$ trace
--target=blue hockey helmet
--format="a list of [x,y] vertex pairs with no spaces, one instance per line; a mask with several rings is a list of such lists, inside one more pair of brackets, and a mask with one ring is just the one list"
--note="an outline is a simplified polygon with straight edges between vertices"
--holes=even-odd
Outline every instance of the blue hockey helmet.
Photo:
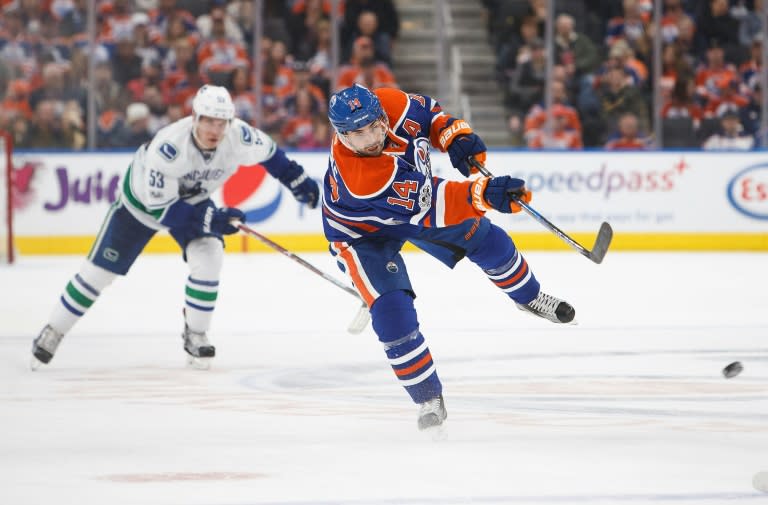
[[377,96],[368,89],[360,85],[356,84],[338,92],[331,96],[329,103],[328,117],[335,130],[341,134],[362,128],[382,117],[384,112]]

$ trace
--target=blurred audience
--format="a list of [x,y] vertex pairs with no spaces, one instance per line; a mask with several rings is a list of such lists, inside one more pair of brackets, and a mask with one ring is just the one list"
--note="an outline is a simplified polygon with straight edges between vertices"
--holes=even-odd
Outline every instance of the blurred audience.
[[[664,121],[670,123],[663,136],[677,146],[698,147],[722,128],[722,117],[726,111],[736,111],[740,118],[742,134],[758,140],[762,110],[762,96],[755,92],[761,77],[763,38],[761,18],[762,0],[663,0],[661,25],[653,26],[653,0],[575,0],[555,3],[555,43],[550,80],[561,82],[565,88],[566,102],[580,121],[583,142],[586,147],[619,148],[625,145],[645,149],[655,137],[651,123],[651,112],[658,106]],[[541,115],[548,56],[539,41],[544,35],[544,21],[552,4],[543,0],[482,0],[487,13],[490,45],[496,52],[497,72],[509,121],[511,143],[529,146],[533,138],[541,138],[538,129],[527,127],[535,114],[527,113],[538,107]],[[661,74],[653,76],[653,43],[656,36],[660,37],[662,45]],[[661,87],[661,102],[654,105],[654,86],[657,82]],[[624,133],[636,130],[634,140]]]
[[372,89],[380,87],[398,87],[394,75],[386,64],[375,60],[373,42],[369,37],[361,36],[354,41],[352,55],[350,59],[350,63],[341,67],[334,91],[339,90],[357,83],[361,84]]
[[[95,98],[99,147],[122,147],[150,136],[165,124],[191,113],[191,97],[203,82],[227,85],[241,117],[298,148],[322,147],[331,141],[324,114],[330,92],[357,82],[372,88],[398,85],[393,51],[400,32],[400,18],[393,0],[339,0],[338,9],[341,67],[332,69],[331,0],[265,0],[262,5],[262,69],[254,68],[253,2],[249,0],[96,0],[96,45],[91,48],[86,35],[88,0],[3,0],[0,12],[0,128],[10,131],[21,147],[83,149],[88,92]],[[514,142],[534,148],[578,149],[585,147],[644,149],[654,135],[650,119],[654,106],[660,107],[662,117],[676,128],[691,129],[699,147],[733,149],[758,147],[762,112],[761,86],[763,38],[761,18],[762,0],[664,0],[660,29],[654,28],[652,0],[574,0],[556,2],[551,82],[554,104],[549,114],[543,108],[547,58],[543,36],[550,3],[545,0],[482,0],[487,13],[488,38],[495,55],[496,69]],[[658,34],[662,43],[661,76],[653,76],[653,40]],[[661,103],[653,104],[653,83],[661,84]],[[93,58],[94,82],[88,80],[89,58]],[[261,96],[255,95],[258,75]]]
[[618,121],[617,131],[611,136],[614,137],[605,144],[605,149],[610,150],[641,150],[651,147],[650,140],[646,137],[641,136],[638,118],[634,113],[629,112],[622,115]]
[[355,38],[355,33],[358,29],[358,21],[362,13],[367,12],[371,12],[375,14],[378,26],[377,30],[386,34],[389,40],[393,43],[397,40],[400,28],[400,21],[398,13],[393,0],[344,0],[344,17],[342,33],[342,45],[349,46]]
[[690,118],[694,128],[698,128],[703,116],[703,112],[700,106],[694,99],[694,93],[695,87],[693,79],[684,77],[676,80],[671,93],[669,97],[662,107],[661,114],[662,118],[668,119],[683,118]]
[[153,136],[149,127],[151,116],[149,107],[145,103],[136,102],[128,105],[125,112],[125,120],[119,124],[114,135],[110,139],[111,147],[128,148],[140,145],[151,140]]
[[750,150],[754,147],[755,141],[754,137],[745,132],[741,123],[739,115],[736,110],[728,109],[720,117],[720,130],[706,139],[701,148],[707,150]]
[[[392,48],[392,41],[388,33],[379,29],[379,24],[377,15],[372,11],[365,10],[359,14],[355,28],[352,32],[353,40],[357,41],[361,36],[371,40],[374,51],[373,57],[375,61],[384,63],[388,65],[392,65],[392,58],[391,54]],[[347,49],[347,54],[351,53],[351,49]]]
[[573,128],[573,110],[560,104],[556,104],[552,108],[548,124],[547,111],[543,111],[543,121],[540,127],[529,130],[526,135],[527,139],[527,146],[534,149],[581,149],[583,146],[580,129]]

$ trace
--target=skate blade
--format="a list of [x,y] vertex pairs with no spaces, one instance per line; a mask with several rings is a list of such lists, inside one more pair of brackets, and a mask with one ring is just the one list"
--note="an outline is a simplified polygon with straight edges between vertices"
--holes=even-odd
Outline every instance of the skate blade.
[[30,370],[33,371],[39,370],[38,369],[42,366],[46,364],[44,363],[39,360],[33,355],[31,358],[30,363]]
[[198,370],[209,370],[211,367],[212,358],[208,357],[196,357],[187,355],[187,367]]
[[431,440],[435,442],[446,440],[448,437],[445,422],[444,422],[439,425],[434,426],[421,430],[422,433]]
[[768,471],[762,471],[755,474],[753,478],[753,487],[757,490],[768,494]]
[[518,309],[523,312],[535,318],[547,321],[559,325],[574,325],[574,326],[579,324],[575,318],[569,322],[565,323],[559,321],[554,321],[546,317],[539,315],[524,308],[519,304],[515,304]]

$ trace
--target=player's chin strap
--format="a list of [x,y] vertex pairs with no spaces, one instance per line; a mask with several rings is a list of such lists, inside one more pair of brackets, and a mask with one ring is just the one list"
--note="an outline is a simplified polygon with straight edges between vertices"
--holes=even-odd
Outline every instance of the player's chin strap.
[[352,295],[361,302],[361,306],[352,322],[349,325],[347,329],[350,333],[357,334],[362,332],[365,328],[370,320],[370,313],[367,305],[362,299],[356,290],[317,268],[305,260],[276,243],[267,237],[252,229],[239,221],[230,222],[242,232],[258,240],[264,244],[295,261],[314,273]]
[[[603,222],[600,227],[596,240],[591,251],[584,247],[556,226],[525,202],[519,199],[519,194],[513,192],[509,194],[513,200],[528,214],[563,241],[577,251],[597,264],[601,263],[611,242],[613,235],[612,227],[607,222]],[[476,168],[483,176],[493,177],[490,171],[481,163],[471,156],[468,159],[470,164]]]

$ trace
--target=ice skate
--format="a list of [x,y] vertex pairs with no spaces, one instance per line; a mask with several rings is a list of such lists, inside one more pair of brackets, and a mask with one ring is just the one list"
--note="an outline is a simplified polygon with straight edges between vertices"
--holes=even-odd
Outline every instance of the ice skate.
[[418,416],[418,426],[419,430],[424,430],[437,428],[441,426],[447,417],[447,413],[442,395],[420,404]]
[[49,363],[53,357],[64,335],[54,330],[50,325],[46,325],[41,331],[38,337],[34,339],[32,350],[33,357],[31,361],[31,366],[32,370],[36,370],[40,365]]
[[569,303],[540,291],[536,298],[527,304],[517,304],[518,308],[556,323],[573,323],[575,315],[575,310]]
[[205,333],[195,332],[191,330],[185,324],[185,329],[182,335],[184,342],[184,349],[188,355],[187,363],[194,368],[206,370],[210,368],[212,358],[215,357],[215,347],[210,344]]

